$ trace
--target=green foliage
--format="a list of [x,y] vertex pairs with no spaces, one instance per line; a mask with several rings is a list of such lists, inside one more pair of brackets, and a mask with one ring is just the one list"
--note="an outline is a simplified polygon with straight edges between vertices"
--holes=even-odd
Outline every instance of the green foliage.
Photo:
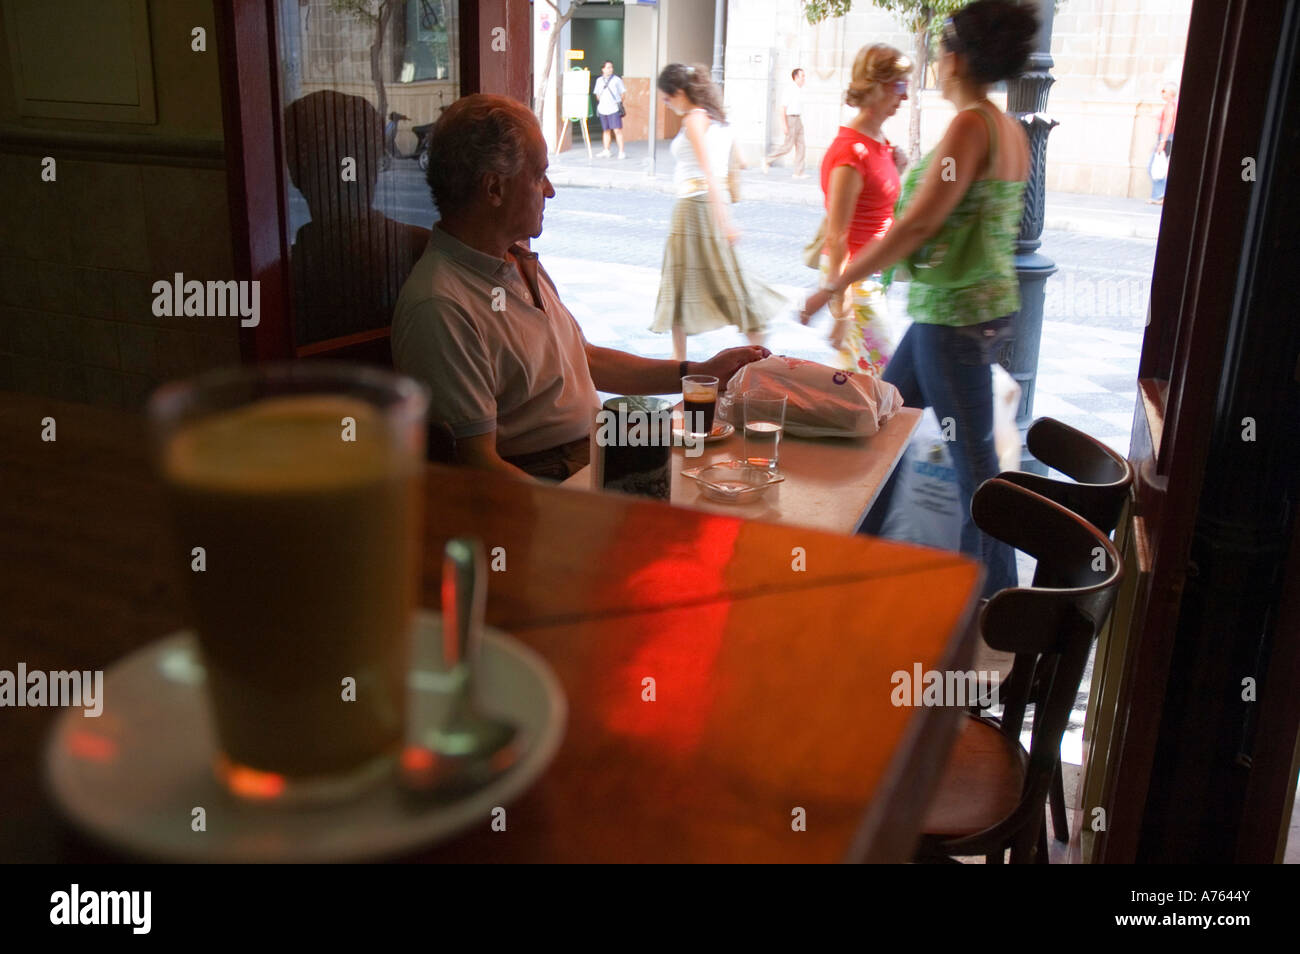
[[337,13],[350,14],[373,23],[378,21],[380,11],[390,0],[341,0],[330,0],[330,8]]
[[[968,4],[972,0],[868,0],[876,7],[890,13],[913,33],[925,28],[935,32],[944,19]],[[805,17],[808,23],[814,25],[826,19],[845,16],[853,5],[854,0],[801,0]],[[1053,9],[1058,11],[1064,0],[1054,0]]]
[[[913,32],[925,29],[933,29],[933,25],[968,4],[971,0],[869,0],[874,6],[887,12]],[[853,0],[802,0],[805,17],[810,24],[815,24],[825,19],[843,16],[848,13],[853,4]]]

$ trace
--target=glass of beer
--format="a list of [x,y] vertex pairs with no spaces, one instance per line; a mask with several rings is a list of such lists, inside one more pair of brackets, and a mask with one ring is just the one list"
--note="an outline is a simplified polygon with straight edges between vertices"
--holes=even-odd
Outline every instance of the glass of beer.
[[687,375],[682,378],[683,400],[683,429],[694,438],[701,439],[708,436],[713,428],[718,396],[719,381],[717,377],[705,375]]
[[357,365],[302,363],[223,370],[161,388],[149,401],[156,456],[173,509],[178,559],[185,567],[218,743],[217,775],[231,792],[244,798],[296,803],[326,800],[356,793],[392,770],[404,731],[409,643],[418,596],[426,390],[411,379]]

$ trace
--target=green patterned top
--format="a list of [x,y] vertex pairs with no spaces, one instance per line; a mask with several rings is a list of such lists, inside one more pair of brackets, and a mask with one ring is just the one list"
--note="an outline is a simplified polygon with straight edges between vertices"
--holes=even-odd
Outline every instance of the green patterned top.
[[[1024,182],[992,179],[975,180],[938,231],[900,265],[903,277],[911,276],[908,307],[913,321],[951,326],[963,326],[981,323],[1011,314],[1020,308],[1019,285],[1014,266],[1014,248],[1023,212]],[[896,221],[901,217],[934,157],[932,150],[908,173],[896,207]],[[996,123],[981,110],[991,129],[990,164],[997,153]]]

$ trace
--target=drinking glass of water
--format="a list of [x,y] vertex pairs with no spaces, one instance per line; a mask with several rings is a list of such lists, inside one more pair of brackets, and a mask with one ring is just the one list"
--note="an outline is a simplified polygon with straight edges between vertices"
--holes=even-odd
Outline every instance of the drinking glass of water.
[[744,441],[746,460],[750,465],[775,471],[778,465],[780,443],[783,430],[787,399],[784,393],[758,389],[744,393],[743,400]]

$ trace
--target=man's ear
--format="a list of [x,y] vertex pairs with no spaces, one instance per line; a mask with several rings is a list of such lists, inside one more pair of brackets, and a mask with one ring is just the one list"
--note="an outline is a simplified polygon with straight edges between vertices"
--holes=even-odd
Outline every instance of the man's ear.
[[481,179],[481,186],[485,191],[488,202],[494,207],[499,207],[503,205],[505,200],[505,178],[495,172],[486,172]]

